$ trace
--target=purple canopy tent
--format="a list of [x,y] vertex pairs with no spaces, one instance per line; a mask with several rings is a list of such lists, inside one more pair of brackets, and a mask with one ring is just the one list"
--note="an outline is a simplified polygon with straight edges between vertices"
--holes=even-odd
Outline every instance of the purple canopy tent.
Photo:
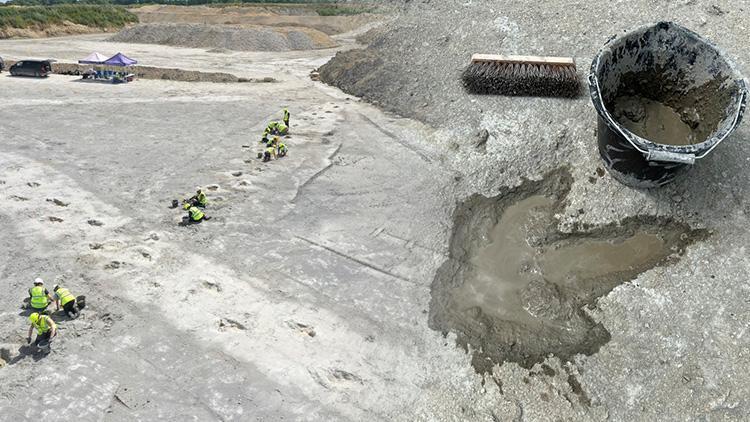
[[137,60],[131,59],[121,53],[117,53],[117,54],[108,59],[103,62],[104,65],[115,66],[130,66],[138,63]]
[[[127,67],[138,63],[137,60],[132,59],[118,52],[117,54],[106,60],[102,64],[105,66]],[[111,72],[112,78],[112,82],[115,83],[127,82],[132,81],[133,75],[129,75],[121,74],[118,72]]]

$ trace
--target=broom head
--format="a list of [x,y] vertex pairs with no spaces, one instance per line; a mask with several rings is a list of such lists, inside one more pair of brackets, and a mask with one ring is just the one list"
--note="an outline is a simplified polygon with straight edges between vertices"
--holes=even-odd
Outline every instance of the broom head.
[[575,61],[571,58],[561,57],[521,56],[511,56],[480,54],[474,54],[470,65],[463,71],[462,78],[464,85],[468,92],[476,94],[492,94],[514,96],[576,97],[581,94],[581,86],[576,69]]

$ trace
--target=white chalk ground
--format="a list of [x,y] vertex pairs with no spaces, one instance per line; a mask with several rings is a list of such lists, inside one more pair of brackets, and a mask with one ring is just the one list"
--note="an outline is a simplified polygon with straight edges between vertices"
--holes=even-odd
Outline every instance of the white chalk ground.
[[[70,62],[93,51],[128,54],[149,65],[227,72],[257,78],[272,76],[283,82],[272,84],[216,84],[142,80],[126,85],[87,84],[63,75],[41,80],[0,76],[0,223],[3,227],[0,257],[0,344],[10,361],[0,371],[0,415],[2,420],[164,421],[255,420],[606,420],[685,420],[685,416],[742,420],[748,407],[747,285],[736,280],[749,267],[745,232],[730,233],[728,222],[717,223],[722,234],[694,247],[677,266],[653,269],[607,296],[596,315],[614,335],[598,354],[564,366],[551,358],[552,376],[506,364],[495,373],[502,387],[473,373],[469,356],[426,325],[434,270],[444,261],[454,202],[472,193],[455,176],[484,174],[474,165],[464,170],[447,143],[427,143],[432,131],[410,120],[395,118],[306,77],[334,51],[212,54],[202,50],[104,43],[102,35],[60,39],[0,41],[0,55],[7,59],[51,57]],[[87,299],[88,307],[77,321],[63,321],[51,356],[31,356],[23,346],[27,323],[20,305],[34,277],[43,277],[50,286],[57,280]],[[260,131],[287,104],[292,113],[289,157],[265,164],[255,159]],[[171,201],[208,185],[210,221],[191,227],[177,226],[182,212],[168,208]],[[568,213],[610,199],[628,190],[605,178],[594,188],[575,170],[576,180]],[[659,210],[661,197],[621,202],[630,209]],[[746,196],[741,196],[730,221],[746,222]],[[571,389],[570,377],[580,383],[590,405]],[[491,185],[496,174],[489,170],[482,183]]]
[[[271,84],[211,84],[142,80],[126,85],[91,84],[58,74],[42,80],[0,76],[1,116],[0,195],[3,199],[2,286],[2,341],[15,357],[1,372],[0,396],[3,418],[59,420],[280,420],[359,420],[413,413],[411,407],[444,374],[473,374],[463,353],[426,326],[431,273],[441,261],[453,199],[442,193],[446,175],[432,160],[401,144],[425,130],[414,122],[393,118],[306,77],[324,55],[287,61],[259,54],[224,55],[155,46],[109,46],[86,38],[2,42],[6,58],[51,57],[70,60],[85,51],[124,51],[148,65],[227,71],[246,76],[273,76],[286,82]],[[60,334],[51,355],[38,361],[22,348],[27,322],[19,307],[30,280],[37,276],[64,283],[76,294],[86,294],[88,305],[81,320],[60,322]],[[279,118],[282,105],[289,105],[292,116],[289,157],[265,164],[255,158],[261,131],[270,119]],[[209,194],[211,221],[187,228],[176,225],[184,212],[167,208],[172,200],[211,184],[219,187]],[[41,406],[26,406],[42,391]],[[69,204],[63,207],[47,200],[54,198]]]

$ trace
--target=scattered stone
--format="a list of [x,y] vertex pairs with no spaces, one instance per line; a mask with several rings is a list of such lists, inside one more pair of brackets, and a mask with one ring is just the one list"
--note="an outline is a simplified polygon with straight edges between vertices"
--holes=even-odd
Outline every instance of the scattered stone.
[[712,5],[708,7],[707,11],[710,15],[719,16],[726,14],[727,12],[719,7],[718,5],[712,4]]
[[213,184],[211,185],[206,186],[206,189],[210,191],[215,191],[219,189],[219,185]]
[[475,147],[478,149],[486,150],[486,143],[489,137],[489,133],[487,129],[482,129],[476,134],[475,143]]
[[27,201],[30,199],[28,198],[16,195],[12,195],[8,198],[18,201]]
[[229,329],[232,329],[247,330],[246,326],[245,326],[239,322],[228,318],[224,319],[220,319],[219,324],[219,328],[221,331],[225,331]]
[[597,166],[596,173],[599,177],[603,177],[605,174],[605,170],[602,168]]
[[367,335],[364,340],[371,343],[375,341],[375,337],[372,335]]
[[242,176],[243,172],[239,171],[235,171],[237,172],[232,172],[231,174],[236,177]]
[[335,379],[342,380],[357,382],[362,382],[362,379],[358,376],[350,372],[338,369],[334,369],[329,372]]
[[679,203],[683,201],[683,197],[679,195],[673,195],[671,198],[674,202]]
[[146,259],[151,260],[151,255],[147,252],[141,252],[142,257]]
[[287,321],[287,325],[291,328],[297,330],[301,333],[306,335],[310,337],[316,337],[316,332],[314,331],[314,327],[304,324],[293,321]]
[[61,201],[61,200],[54,198],[50,198],[46,199],[47,202],[51,202],[58,206],[65,207],[66,207],[70,204],[69,203]]
[[94,242],[89,244],[90,249],[94,250],[98,250],[103,248],[103,244],[102,243],[98,243]]
[[103,226],[104,224],[104,223],[98,220],[94,219],[90,219],[86,221],[88,222],[87,223],[92,226]]
[[48,219],[49,221],[54,222],[62,222],[65,221],[61,218],[53,216],[49,216]]
[[123,264],[122,262],[114,260],[104,266],[105,269],[116,269],[120,268]]
[[40,184],[36,182],[29,182],[26,184],[30,187],[36,187],[40,186]]
[[202,286],[207,289],[214,290],[217,292],[221,292],[222,290],[220,284],[214,282],[206,281],[202,281]]
[[151,232],[149,235],[149,239],[154,241],[158,241],[160,239],[157,233],[155,232]]

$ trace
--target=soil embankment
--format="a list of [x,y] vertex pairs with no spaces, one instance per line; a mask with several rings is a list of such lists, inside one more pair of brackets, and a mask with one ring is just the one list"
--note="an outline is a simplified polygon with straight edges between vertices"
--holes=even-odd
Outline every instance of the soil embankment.
[[283,51],[321,49],[335,47],[336,43],[325,33],[311,28],[265,27],[252,27],[194,24],[168,23],[151,23],[138,25],[125,29],[109,39],[116,42],[158,44],[192,48],[223,49],[242,51]]
[[[138,77],[136,78],[147,79],[168,80],[188,82],[242,83],[250,83],[257,82],[266,83],[277,82],[272,78],[262,78],[258,79],[238,77],[232,74],[219,72],[205,72],[172,68],[164,68],[149,66],[131,66],[127,69]],[[52,69],[53,73],[67,75],[79,75],[93,66],[89,65],[84,65],[72,63],[52,63]],[[6,65],[9,69],[16,61],[7,61]]]
[[137,16],[124,8],[107,5],[89,5],[67,4],[66,5],[44,6],[3,7],[0,16],[0,39],[13,38],[37,38],[105,32],[114,32],[126,25],[138,22]]
[[220,7],[198,6],[188,7],[165,5],[150,5],[130,10],[139,17],[140,23],[185,23],[223,25],[247,25],[312,28],[328,35],[332,35],[352,31],[374,20],[380,19],[379,15],[364,13],[351,15],[321,16],[317,7],[313,5],[251,5]]

